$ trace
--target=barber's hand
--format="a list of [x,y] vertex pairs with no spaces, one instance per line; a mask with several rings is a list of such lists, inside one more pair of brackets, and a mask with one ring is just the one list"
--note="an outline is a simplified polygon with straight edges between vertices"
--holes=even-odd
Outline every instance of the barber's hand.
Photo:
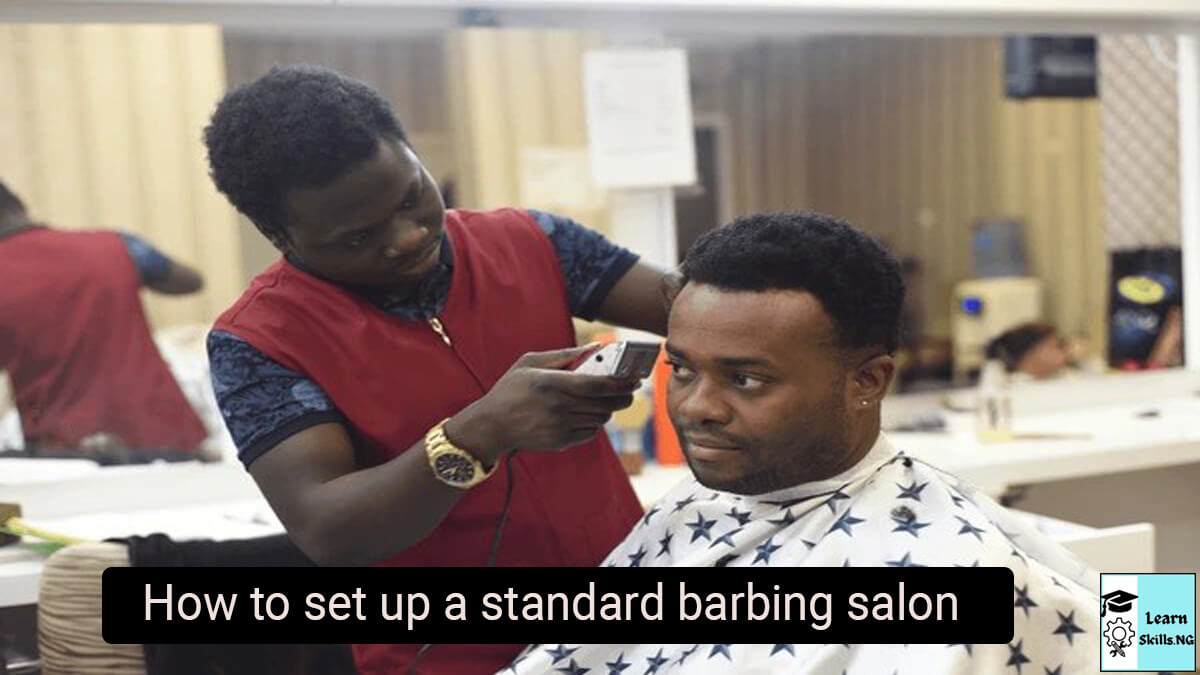
[[630,406],[640,381],[599,375],[588,375],[562,370],[594,346],[585,346],[555,351],[527,353],[519,359],[486,395],[453,417],[444,428],[449,440],[486,461],[493,462],[505,453],[518,448],[534,450],[556,450],[580,444],[592,438],[614,412]]

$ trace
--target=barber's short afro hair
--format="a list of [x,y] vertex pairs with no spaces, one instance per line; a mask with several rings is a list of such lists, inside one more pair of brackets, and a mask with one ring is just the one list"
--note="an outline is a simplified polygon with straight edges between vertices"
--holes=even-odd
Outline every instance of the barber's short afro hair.
[[228,93],[218,105],[204,133],[211,175],[217,188],[262,231],[286,237],[282,200],[287,190],[326,184],[376,154],[380,138],[409,143],[387,100],[371,86],[326,68],[307,65],[275,67],[258,79]]
[[700,283],[731,291],[802,290],[815,296],[834,323],[838,345],[847,348],[881,348],[891,354],[897,349],[905,289],[899,262],[875,239],[832,216],[810,212],[800,211],[746,215],[701,236],[688,252],[682,266],[683,283]]

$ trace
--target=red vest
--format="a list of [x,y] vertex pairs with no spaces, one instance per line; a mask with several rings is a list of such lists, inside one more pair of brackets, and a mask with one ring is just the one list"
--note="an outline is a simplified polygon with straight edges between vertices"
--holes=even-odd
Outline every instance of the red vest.
[[129,448],[193,450],[208,434],[183,394],[152,339],[139,297],[140,279],[121,237],[110,232],[73,232],[38,227],[0,239],[0,367],[9,371],[25,437],[44,448],[73,448],[86,436],[101,432],[113,433]]
[[[446,221],[455,260],[449,297],[439,317],[453,344],[448,347],[428,323],[390,317],[362,298],[280,261],[257,278],[240,300],[217,321],[216,328],[238,335],[278,362],[316,381],[350,422],[367,463],[381,463],[405,451],[441,420],[451,416],[485,394],[523,353],[571,347],[575,341],[563,277],[551,242],[528,215],[514,210],[476,212],[448,211]],[[635,494],[606,437],[601,432],[588,444],[560,453],[520,452],[513,460],[515,483],[509,518],[498,553],[499,566],[594,566],[622,539],[642,512]],[[503,469],[468,492],[428,538],[380,564],[386,566],[483,566],[505,494],[506,478]],[[514,645],[445,645],[434,648],[422,662],[421,673],[490,673],[505,666],[519,651]],[[365,675],[406,672],[417,645],[356,645],[357,665]]]

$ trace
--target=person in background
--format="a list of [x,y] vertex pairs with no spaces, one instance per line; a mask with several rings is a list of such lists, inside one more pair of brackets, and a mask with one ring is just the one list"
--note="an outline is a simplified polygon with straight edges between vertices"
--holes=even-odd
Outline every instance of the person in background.
[[966,483],[896,448],[881,431],[881,407],[894,373],[904,287],[898,263],[877,242],[834,217],[805,212],[747,215],[698,239],[682,263],[683,282],[670,310],[667,351],[673,371],[668,390],[668,411],[692,473],[654,505],[604,561],[608,567],[1008,567],[1014,574],[1013,638],[1008,644],[534,644],[503,673],[519,675],[662,672],[709,675],[752,673],[937,675],[955,673],[1087,673],[1099,670],[1098,577],[1070,553]]
[[1001,360],[1008,372],[1022,375],[1037,379],[1048,379],[1061,375],[1073,366],[1077,350],[1052,324],[1031,322],[1020,325],[1006,331],[989,342],[985,351],[987,358]]
[[130,451],[194,456],[208,434],[155,345],[139,294],[142,288],[169,295],[191,294],[203,288],[200,273],[168,258],[137,236],[106,231],[67,231],[46,226],[32,219],[21,199],[0,182],[0,368],[8,372],[28,454],[62,456],[82,452],[113,458]]
[[[602,428],[613,412],[630,406],[638,382],[565,371],[585,350],[575,347],[573,316],[665,334],[664,273],[568,218],[537,211],[446,209],[443,196],[384,98],[375,89],[325,68],[279,67],[222,99],[204,135],[215,185],[282,254],[217,321],[208,343],[216,395],[242,460],[299,548],[318,564],[408,567],[499,566],[594,566],[641,516],[640,504]],[[493,671],[514,657],[521,645],[355,645],[356,664],[364,675],[407,672],[468,674]]]

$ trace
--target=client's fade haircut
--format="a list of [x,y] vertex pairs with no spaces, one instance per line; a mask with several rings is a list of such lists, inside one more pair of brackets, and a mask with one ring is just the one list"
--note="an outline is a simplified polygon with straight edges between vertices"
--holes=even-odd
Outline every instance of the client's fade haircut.
[[325,185],[376,154],[380,138],[409,143],[387,100],[373,87],[326,68],[304,65],[271,68],[267,74],[228,93],[219,103],[204,133],[211,175],[216,187],[266,235],[286,236],[282,201],[287,190]]
[[837,346],[851,349],[876,348],[892,353],[897,349],[905,290],[900,263],[877,240],[834,217],[810,211],[748,214],[701,236],[688,252],[681,268],[682,284],[699,283],[730,291],[800,290],[813,294],[834,323]]

